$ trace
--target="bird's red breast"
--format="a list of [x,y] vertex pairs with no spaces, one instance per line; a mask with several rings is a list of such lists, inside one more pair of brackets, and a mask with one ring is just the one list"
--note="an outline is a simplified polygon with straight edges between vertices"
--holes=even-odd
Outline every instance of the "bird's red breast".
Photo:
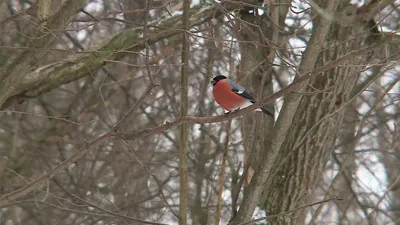
[[245,104],[248,100],[233,92],[232,89],[231,85],[229,84],[227,80],[220,80],[214,85],[213,90],[213,94],[215,99],[217,103],[225,109],[229,111],[232,111]]

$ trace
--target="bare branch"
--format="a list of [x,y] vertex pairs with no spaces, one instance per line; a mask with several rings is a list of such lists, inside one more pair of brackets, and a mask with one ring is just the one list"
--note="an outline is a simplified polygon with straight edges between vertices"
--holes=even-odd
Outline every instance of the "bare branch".
[[295,211],[303,209],[317,205],[324,204],[331,201],[339,201],[344,199],[338,198],[329,198],[331,199],[327,199],[320,201],[319,201],[309,204],[297,207],[297,208],[283,212],[279,213],[280,214],[271,215],[257,219],[245,222],[240,224],[241,225],[246,225],[251,224],[265,220],[276,217],[283,216],[287,216],[287,214],[289,214]]

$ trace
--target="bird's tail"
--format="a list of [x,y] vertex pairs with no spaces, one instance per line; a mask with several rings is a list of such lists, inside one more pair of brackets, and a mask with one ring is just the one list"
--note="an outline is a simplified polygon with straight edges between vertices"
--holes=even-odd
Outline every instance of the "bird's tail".
[[272,117],[274,117],[274,114],[267,110],[261,107],[260,106],[261,111],[266,114]]

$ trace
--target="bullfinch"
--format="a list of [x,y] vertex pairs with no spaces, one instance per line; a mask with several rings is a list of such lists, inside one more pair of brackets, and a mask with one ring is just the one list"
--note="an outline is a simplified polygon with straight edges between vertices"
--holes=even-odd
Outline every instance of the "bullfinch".
[[[244,87],[232,80],[222,75],[217,75],[219,76],[214,77],[211,82],[213,85],[213,94],[215,99],[218,104],[226,110],[230,112],[242,108],[249,106],[255,103],[254,98],[246,91]],[[260,111],[266,114],[273,117],[274,114],[263,108],[261,107],[255,110]]]

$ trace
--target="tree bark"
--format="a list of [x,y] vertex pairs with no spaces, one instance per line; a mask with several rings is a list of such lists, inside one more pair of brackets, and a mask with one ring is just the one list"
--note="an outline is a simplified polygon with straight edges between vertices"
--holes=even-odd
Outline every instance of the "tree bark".
[[[189,133],[188,124],[182,124],[180,127],[179,156],[180,189],[179,214],[179,225],[186,225],[188,221],[187,215],[188,215],[189,182],[188,177],[188,139]],[[180,112],[182,118],[188,115],[189,102],[188,101],[188,93],[189,85],[188,87],[189,73],[189,39],[185,32],[182,35],[183,42],[182,49],[182,56],[181,79],[181,99]],[[183,7],[183,29],[187,31],[189,30],[190,22],[190,0],[184,0]]]
[[[285,177],[272,172],[272,170],[277,169],[275,165],[283,160],[290,151],[285,144],[294,136],[289,136],[289,132],[294,131],[291,126],[292,122],[297,123],[293,118],[301,99],[301,95],[295,94],[290,94],[285,97],[284,104],[270,137],[271,143],[268,149],[263,151],[273,155],[271,157],[264,155],[261,162],[252,179],[249,187],[245,192],[244,198],[240,209],[232,224],[239,224],[245,221],[250,220],[255,208],[259,202],[259,200],[263,195],[262,202],[269,202],[269,193],[273,193],[273,189],[271,189],[270,185],[266,184],[268,178],[270,180],[279,178],[287,180],[291,178]],[[300,74],[311,72],[314,67],[321,50],[324,40],[328,33],[331,22],[322,18],[318,18],[314,26],[312,35],[300,66]],[[282,189],[282,186],[276,184],[275,191],[280,192],[279,197],[275,196],[280,200],[274,203],[274,207],[266,205],[268,214],[285,211],[280,209],[272,209],[275,207],[279,207],[279,203],[285,198],[289,198],[287,190]],[[326,8],[327,12],[331,13],[335,12],[339,4],[337,1],[329,1]],[[268,188],[268,192],[262,193],[264,188]],[[305,112],[304,109],[299,109],[299,112]]]

